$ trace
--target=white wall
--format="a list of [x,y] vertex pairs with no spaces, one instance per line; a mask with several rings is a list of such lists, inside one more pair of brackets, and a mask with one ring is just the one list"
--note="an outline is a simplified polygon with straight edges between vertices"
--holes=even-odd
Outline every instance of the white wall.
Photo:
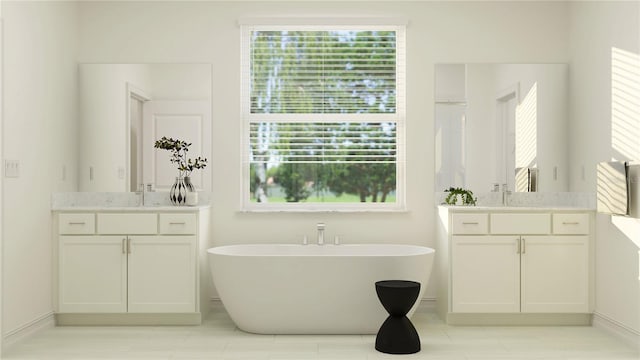
[[146,67],[148,69],[150,85],[150,95],[153,100],[201,100],[210,101],[211,91],[211,65],[207,64],[147,64]]
[[[50,192],[71,191],[77,189],[75,177],[77,159],[76,74],[77,6],[71,3],[15,3],[3,1],[1,5],[4,24],[3,95],[3,157],[20,161],[20,178],[3,178],[3,216],[2,321],[3,338],[14,334],[25,325],[39,319],[47,318],[52,312],[51,235]],[[62,166],[66,166],[66,179],[62,179]]]
[[[595,168],[597,162],[609,160],[613,158],[621,160],[640,160],[640,93],[637,88],[640,71],[640,2],[603,3],[599,2],[571,3],[570,22],[571,58],[570,69],[571,117],[572,121],[570,128],[573,133],[571,144],[571,188],[576,191],[594,192],[596,187]],[[612,320],[640,334],[640,220],[598,214],[595,254],[596,260],[596,313]],[[618,61],[612,54],[618,49],[628,53],[632,61],[625,60],[624,68],[629,72],[626,76],[636,89],[624,95],[627,99],[624,110],[625,134],[627,147],[622,150],[615,144],[619,135],[612,131],[620,116],[618,112],[623,104],[612,93],[614,84],[617,92],[621,85],[612,83],[612,72],[619,71],[620,67],[612,67]]]
[[[567,27],[568,5],[561,3],[470,3],[404,2],[369,2],[364,7],[362,2],[325,2],[195,2],[191,3],[149,2],[84,2],[80,4],[80,62],[205,62],[213,64],[213,237],[216,244],[255,242],[299,242],[304,233],[313,238],[316,222],[325,221],[328,235],[340,234],[344,242],[400,242],[433,246],[435,209],[433,189],[434,167],[433,112],[434,64],[452,62],[568,62]],[[241,161],[239,101],[240,89],[240,30],[237,24],[239,17],[284,16],[330,17],[395,16],[406,18],[409,22],[407,30],[407,162],[407,213],[360,213],[347,215],[327,213],[239,213]],[[426,297],[435,297],[434,287],[429,287]]]
[[[76,137],[75,116],[75,39],[79,40],[78,62],[142,63],[147,62],[213,63],[213,146],[215,175],[213,181],[213,209],[214,239],[215,243],[298,241],[301,234],[312,234],[315,221],[326,221],[329,233],[340,233],[347,242],[406,242],[433,246],[433,97],[433,64],[438,63],[500,62],[504,63],[571,62],[572,128],[581,130],[571,141],[571,189],[578,191],[595,191],[595,162],[612,157],[611,144],[605,134],[611,134],[611,46],[638,53],[638,3],[482,3],[392,2],[368,3],[364,12],[362,2],[343,2],[337,11],[334,3],[257,3],[84,2],[78,5],[63,3],[2,3],[5,30],[3,151],[5,158],[21,160],[21,178],[4,180],[3,223],[3,329],[4,335],[51,311],[49,192],[75,190]],[[237,212],[240,200],[239,45],[238,17],[279,16],[285,14],[308,16],[403,16],[409,20],[408,32],[407,190],[409,213],[398,214],[245,214]],[[626,221],[625,233],[607,217],[598,216],[597,311],[633,329],[640,329],[637,246],[629,235],[640,227],[636,220]],[[67,181],[60,180],[63,163],[67,168]],[[581,176],[582,164],[586,169],[584,181]],[[436,295],[431,287],[426,296]]]
[[[214,240],[216,244],[248,242],[298,242],[303,234],[313,235],[315,222],[326,221],[328,234],[341,234],[344,242],[399,242],[434,246],[434,209],[433,71],[435,63],[510,63],[569,62],[568,39],[569,5],[555,2],[467,2],[372,2],[363,7],[363,2],[332,2],[83,2],[76,4],[59,2],[3,2],[2,9],[5,20],[5,109],[3,143],[6,158],[20,159],[23,175],[18,179],[4,179],[3,332],[7,334],[51,311],[50,192],[75,190],[76,138],[76,63],[211,63],[213,67],[213,216]],[[242,17],[283,16],[398,16],[408,18],[407,39],[408,54],[407,111],[407,212],[399,214],[247,214],[239,212],[241,162],[239,104],[240,84],[238,19]],[[59,180],[62,164],[67,165],[67,181]],[[425,296],[435,297],[434,287],[430,286]]]

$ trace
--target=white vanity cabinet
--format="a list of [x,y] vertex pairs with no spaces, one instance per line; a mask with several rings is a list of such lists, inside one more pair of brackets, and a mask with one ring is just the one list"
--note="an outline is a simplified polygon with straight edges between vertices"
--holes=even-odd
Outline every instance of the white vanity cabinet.
[[195,236],[141,236],[132,238],[128,258],[128,312],[169,313],[191,312],[196,311],[196,247]]
[[102,236],[84,236],[63,235],[59,237],[58,274],[58,312],[127,312],[127,263],[123,248],[123,242],[120,237]]
[[589,241],[587,236],[535,236],[527,237],[523,236],[521,251],[521,312],[528,313],[589,313]]
[[101,323],[108,324],[143,324],[154,323],[185,324],[200,323],[202,313],[208,305],[206,279],[200,279],[207,265],[200,253],[207,252],[209,232],[207,228],[209,221],[206,209],[190,212],[109,212],[57,213],[57,294],[56,299],[58,323],[91,324]]
[[517,245],[512,237],[492,236],[453,236],[451,242],[451,260],[452,312],[481,312],[485,313],[500,312],[520,312],[520,281],[519,277],[520,263],[519,256],[516,252]]
[[575,210],[571,212],[550,209],[509,211],[484,209],[439,207],[439,224],[437,274],[439,283],[438,296],[438,313],[450,323],[468,324],[479,323],[565,323],[574,324],[590,320],[586,315],[591,312],[590,247],[590,237],[593,212]]

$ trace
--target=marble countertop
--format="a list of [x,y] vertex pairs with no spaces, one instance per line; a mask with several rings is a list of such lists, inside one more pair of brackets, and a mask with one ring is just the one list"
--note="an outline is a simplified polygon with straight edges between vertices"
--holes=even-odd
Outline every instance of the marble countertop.
[[212,206],[207,204],[208,205],[186,206],[175,206],[171,205],[151,206],[102,206],[98,205],[88,206],[61,206],[52,208],[52,211],[57,212],[196,212],[201,210],[210,208]]
[[195,212],[212,207],[210,196],[207,192],[198,192],[198,205],[194,206],[188,206],[184,205],[178,206],[172,204],[169,200],[169,196],[168,192],[148,192],[144,194],[144,199],[141,193],[92,193],[73,192],[69,193],[54,193],[52,196],[51,209],[56,212],[71,212],[75,211],[82,212],[98,211],[103,212]]
[[563,211],[595,211],[595,208],[575,206],[499,206],[461,206],[443,205],[439,205],[439,207],[448,209],[448,210],[456,212],[487,212],[491,211],[496,212],[534,212]]
[[448,193],[444,192],[442,193],[436,193],[436,201],[435,205],[447,208],[453,211],[501,211],[518,212],[527,211],[531,212],[550,211],[595,211],[596,207],[596,198],[595,193],[561,192],[533,193],[508,193],[508,206],[503,205],[504,193],[498,192],[478,193],[476,199],[478,206],[454,206],[446,205],[445,202]]

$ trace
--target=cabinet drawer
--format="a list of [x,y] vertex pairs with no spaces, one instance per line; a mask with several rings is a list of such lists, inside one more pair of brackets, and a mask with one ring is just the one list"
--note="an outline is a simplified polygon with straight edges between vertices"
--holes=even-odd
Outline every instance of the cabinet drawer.
[[68,214],[59,214],[59,234],[95,234],[95,214],[91,213],[70,213]]
[[541,213],[516,214],[512,213],[504,214],[490,214],[491,230],[491,234],[549,234],[551,229],[551,215],[547,213],[539,214]]
[[157,214],[123,213],[97,213],[97,230],[99,234],[156,234],[158,229]]
[[160,234],[196,234],[196,218],[194,214],[160,214]]
[[452,214],[452,234],[486,234],[488,231],[488,214]]
[[589,214],[577,214],[553,214],[553,234],[589,234]]

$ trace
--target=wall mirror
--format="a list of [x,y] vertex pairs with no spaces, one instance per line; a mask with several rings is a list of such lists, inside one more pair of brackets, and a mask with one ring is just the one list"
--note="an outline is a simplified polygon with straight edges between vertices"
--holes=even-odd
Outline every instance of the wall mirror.
[[506,184],[510,191],[526,191],[559,192],[568,191],[568,118],[569,104],[567,64],[436,64],[435,69],[435,192],[441,192],[450,187],[462,187],[477,192],[488,192],[494,189],[495,184]]
[[[119,192],[136,191],[144,184],[160,191],[168,191],[178,173],[175,165],[169,162],[170,152],[153,148],[155,141],[163,136],[176,138],[192,143],[187,157],[211,157],[211,64],[79,64],[79,144],[80,148],[79,171],[79,190],[87,192]],[[211,169],[207,168],[191,173],[192,182],[198,189],[210,191]]]

